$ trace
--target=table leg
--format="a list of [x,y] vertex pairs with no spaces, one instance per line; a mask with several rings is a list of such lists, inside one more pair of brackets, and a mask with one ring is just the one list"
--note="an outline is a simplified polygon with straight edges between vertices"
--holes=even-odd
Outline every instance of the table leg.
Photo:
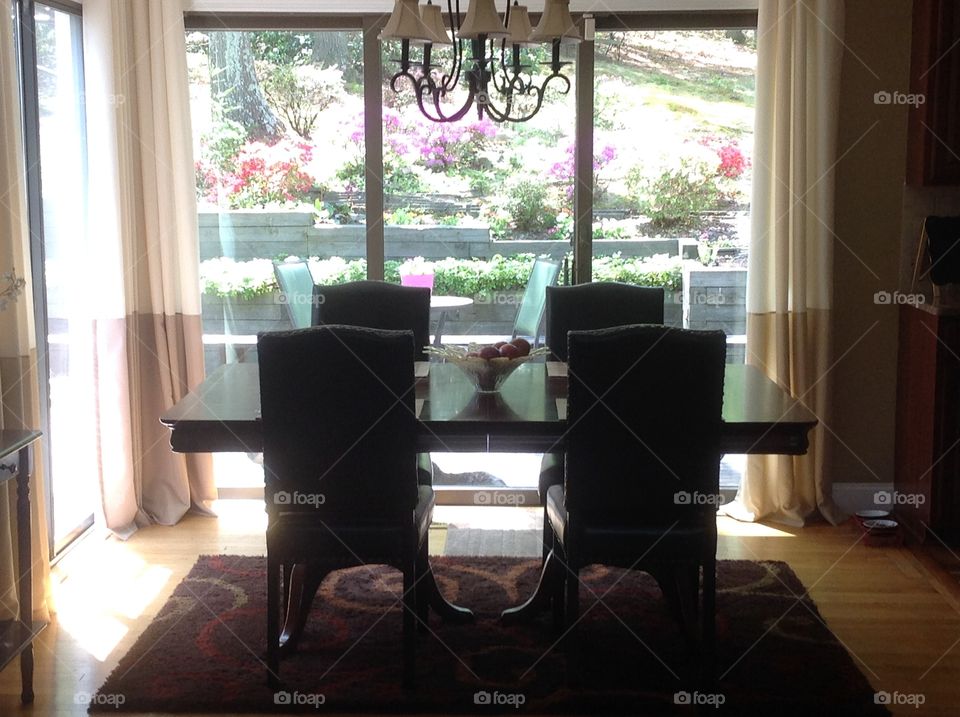
[[441,310],[436,327],[434,341],[434,346],[438,348],[442,346],[442,336],[447,314],[446,310]]
[[551,597],[554,593],[558,581],[562,580],[563,574],[563,568],[552,549],[544,562],[539,581],[533,594],[522,605],[512,608],[508,608],[501,613],[501,623],[508,625],[530,622],[539,614],[549,609],[551,605]]
[[21,700],[25,705],[34,701],[33,680],[32,617],[32,575],[30,511],[29,500],[29,483],[31,472],[30,447],[26,446],[19,451],[17,484],[18,492],[17,501],[19,580],[20,614],[20,623],[21,639],[26,645],[20,655],[21,679]]

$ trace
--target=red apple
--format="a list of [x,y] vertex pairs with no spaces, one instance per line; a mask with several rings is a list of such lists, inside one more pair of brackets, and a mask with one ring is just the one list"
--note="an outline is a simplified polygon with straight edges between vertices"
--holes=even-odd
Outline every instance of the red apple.
[[499,352],[500,356],[510,359],[517,358],[521,356],[520,348],[513,344],[505,343],[500,347]]
[[494,342],[493,347],[499,349],[508,342],[504,341],[499,341],[495,343]]
[[490,359],[499,357],[500,353],[498,349],[492,346],[485,346],[480,349],[478,353],[481,358],[489,360]]
[[529,342],[526,339],[517,337],[510,343],[519,350],[519,356],[524,356],[529,355],[531,347]]

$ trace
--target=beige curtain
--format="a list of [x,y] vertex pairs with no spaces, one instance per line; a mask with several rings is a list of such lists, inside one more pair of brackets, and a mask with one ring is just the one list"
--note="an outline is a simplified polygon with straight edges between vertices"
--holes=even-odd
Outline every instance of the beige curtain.
[[[830,333],[833,271],[834,175],[844,12],[841,0],[763,0],[759,3],[757,92],[752,221],[747,307],[747,362],[757,367],[829,423],[831,342]],[[819,513],[834,523],[843,518],[833,506],[829,478],[825,475],[823,429],[813,430],[809,452],[803,456],[751,456],[737,500],[726,512],[746,520],[768,519],[798,526]]]
[[90,164],[90,242],[101,270],[92,301],[91,327],[96,345],[95,377],[100,408],[98,436],[103,517],[108,527],[123,536],[146,522],[174,524],[192,507],[207,512],[216,496],[209,456],[180,456],[170,451],[168,431],[160,425],[157,417],[203,379],[196,212],[182,0],[87,0],[84,4],[85,84]]
[[[29,279],[23,294],[0,313],[0,391],[2,395],[1,427],[11,429],[35,429],[39,427],[39,398],[36,365],[36,341],[32,309],[32,288],[29,283],[30,271],[29,239],[17,69],[10,14],[7,8],[0,12],[0,274],[15,270],[17,275]],[[33,611],[35,619],[49,619],[49,551],[41,454],[43,447],[34,448],[34,469],[30,486],[31,496]],[[10,619],[19,615],[19,603],[15,586],[17,533],[16,516],[16,487],[14,481],[7,481],[0,488],[0,619]]]

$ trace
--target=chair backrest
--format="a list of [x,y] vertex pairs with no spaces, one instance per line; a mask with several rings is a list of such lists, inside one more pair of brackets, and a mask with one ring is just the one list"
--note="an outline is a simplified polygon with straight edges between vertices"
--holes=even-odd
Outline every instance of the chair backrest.
[[301,512],[330,524],[345,519],[355,521],[387,521],[409,519],[417,501],[416,422],[414,403],[413,337],[410,331],[389,331],[343,326],[322,326],[285,332],[261,333],[258,337],[259,370],[266,501],[268,512]]
[[429,336],[431,291],[427,288],[401,286],[380,281],[358,281],[339,285],[318,285],[314,290],[312,321],[314,325],[337,324],[391,330],[408,330],[414,333],[416,360],[428,359],[424,349],[430,342]]
[[535,344],[539,341],[546,299],[546,287],[557,284],[562,264],[559,260],[539,258],[534,262],[527,285],[520,304],[515,320],[512,337],[515,338],[519,336],[530,339]]
[[636,324],[664,324],[664,289],[657,287],[642,287],[614,282],[597,282],[570,286],[550,286],[546,288],[545,327],[546,344],[559,361],[567,361],[567,333],[572,330],[589,330]]
[[274,262],[274,271],[281,293],[281,297],[293,328],[305,328],[311,325],[312,310],[311,303],[313,293],[314,281],[307,262],[302,261],[290,262]]
[[566,461],[566,508],[584,527],[593,524],[648,525],[697,524],[717,509],[715,496],[719,489],[720,439],[726,347],[724,333],[643,325],[574,332],[568,334],[568,391]]

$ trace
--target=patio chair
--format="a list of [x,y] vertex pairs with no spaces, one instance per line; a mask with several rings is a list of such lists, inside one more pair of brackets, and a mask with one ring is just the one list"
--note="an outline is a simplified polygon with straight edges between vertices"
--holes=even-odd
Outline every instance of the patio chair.
[[[434,504],[432,488],[418,484],[416,471],[412,333],[339,326],[323,326],[291,331],[260,334],[258,342],[267,526],[267,660],[269,684],[279,684],[281,585],[286,585],[292,617],[303,624],[323,576],[335,570],[366,564],[389,564],[403,573],[402,622],[402,671],[404,687],[413,685],[417,593],[430,570],[427,553],[427,536]],[[301,579],[290,579],[294,564]],[[421,595],[421,614],[426,610],[425,598]]]
[[721,418],[726,344],[723,331],[697,331],[651,326],[629,326],[591,331],[576,331],[569,333],[569,377],[565,483],[548,488],[544,540],[551,545],[550,561],[560,560],[562,579],[555,582],[552,599],[565,627],[570,677],[576,677],[579,570],[593,563],[643,570],[655,577],[690,642],[699,652],[701,679],[712,680],[715,628],[716,507],[719,490]]
[[287,315],[293,328],[305,328],[310,326],[312,314],[311,302],[313,294],[314,281],[307,262],[303,261],[274,262],[275,275],[281,294],[281,299],[286,309]]
[[546,289],[557,284],[562,266],[562,261],[544,258],[537,258],[534,263],[515,320],[511,338],[523,337],[529,340],[533,346],[538,346],[542,335],[543,320],[546,301]]

